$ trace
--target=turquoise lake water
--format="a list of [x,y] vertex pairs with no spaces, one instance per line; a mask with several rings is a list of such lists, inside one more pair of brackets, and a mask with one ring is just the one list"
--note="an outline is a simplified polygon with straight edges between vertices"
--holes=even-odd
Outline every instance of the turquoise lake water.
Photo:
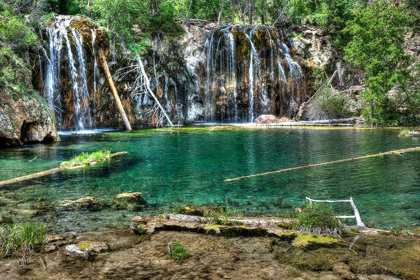
[[[110,132],[91,135],[61,135],[62,141],[46,145],[35,145],[14,149],[0,150],[0,181],[56,167],[63,161],[81,153],[109,149],[115,152],[128,150],[128,154],[79,170],[72,170],[26,182],[0,188],[0,215],[11,217],[16,221],[39,220],[45,222],[55,231],[64,232],[101,229],[129,224],[132,216],[171,212],[171,207],[189,204],[228,206],[242,214],[263,215],[275,215],[299,205],[304,201],[306,196],[316,199],[347,199],[352,195],[364,222],[375,221],[375,227],[405,226],[411,228],[420,226],[420,152],[373,158],[304,169],[225,183],[225,179],[275,170],[412,147],[420,146],[419,138],[398,138],[398,130],[372,129],[325,129],[283,128],[249,129],[233,127],[195,127],[184,129],[141,130],[130,133]],[[134,211],[106,209],[94,212],[83,210],[53,210],[31,216],[18,209],[30,209],[33,204],[59,205],[66,201],[92,195],[96,199],[110,199],[121,192],[140,191],[150,205],[140,211]],[[348,204],[336,207],[338,214],[353,214]]]

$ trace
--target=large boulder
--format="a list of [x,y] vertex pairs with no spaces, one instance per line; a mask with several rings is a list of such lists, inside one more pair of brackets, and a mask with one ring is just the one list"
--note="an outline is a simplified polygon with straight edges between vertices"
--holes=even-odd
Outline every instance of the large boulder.
[[10,90],[3,88],[0,92],[0,148],[13,147],[29,143],[50,142],[60,140],[56,130],[54,122],[54,115],[44,100],[36,93],[29,94],[20,96],[16,94],[12,94]]

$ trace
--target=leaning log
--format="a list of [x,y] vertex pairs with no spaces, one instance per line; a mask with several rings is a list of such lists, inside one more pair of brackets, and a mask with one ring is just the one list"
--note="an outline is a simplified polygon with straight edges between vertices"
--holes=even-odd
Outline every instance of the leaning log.
[[[61,167],[55,168],[48,170],[31,174],[29,175],[23,176],[16,178],[3,181],[0,182],[0,187],[24,181],[38,178],[53,174],[64,171],[64,170],[68,170],[81,168],[87,166],[85,165],[77,165],[79,166],[65,167]],[[109,158],[125,154],[128,154],[128,152],[116,152],[118,153],[110,154]],[[89,163],[89,165],[92,165],[100,161],[94,161]]]
[[99,48],[99,55],[100,59],[104,72],[106,78],[110,87],[116,103],[118,109],[121,115],[127,130],[131,131],[132,129],[128,119],[123,108],[121,101],[116,88],[113,81],[111,74],[109,70],[105,54],[101,48]]

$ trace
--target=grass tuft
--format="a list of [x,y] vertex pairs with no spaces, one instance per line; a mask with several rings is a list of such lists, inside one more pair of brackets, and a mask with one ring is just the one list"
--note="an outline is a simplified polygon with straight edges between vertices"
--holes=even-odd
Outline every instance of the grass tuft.
[[112,153],[108,150],[102,150],[100,151],[89,153],[83,153],[80,155],[76,156],[69,160],[62,163],[61,163],[60,167],[63,168],[78,166],[84,166],[89,165],[93,162],[97,162],[102,161],[110,157]]
[[4,256],[11,254],[14,252],[21,251],[25,254],[25,252],[40,251],[44,250],[46,241],[46,228],[45,224],[36,224],[30,223],[28,224],[14,224],[12,225],[0,226],[0,254]]
[[301,212],[298,213],[296,219],[296,224],[295,229],[303,232],[307,232],[315,234],[340,234],[343,228],[343,227],[335,217],[336,215],[333,210],[332,206],[324,203],[310,203],[308,202],[303,204],[301,208]]

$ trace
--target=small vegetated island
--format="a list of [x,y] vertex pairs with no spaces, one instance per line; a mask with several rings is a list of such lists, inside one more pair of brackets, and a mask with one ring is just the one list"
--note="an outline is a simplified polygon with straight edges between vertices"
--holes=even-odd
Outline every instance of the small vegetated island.
[[420,2],[416,0],[333,0],[206,0],[18,0],[2,0],[0,7],[0,279],[420,279],[420,142],[418,126],[420,117]]

